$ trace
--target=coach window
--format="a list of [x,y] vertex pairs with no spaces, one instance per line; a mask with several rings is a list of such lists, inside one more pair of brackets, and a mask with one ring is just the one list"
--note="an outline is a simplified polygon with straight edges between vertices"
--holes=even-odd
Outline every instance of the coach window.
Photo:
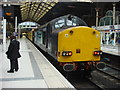
[[46,44],[46,28],[43,28],[42,36],[42,40],[44,45]]
[[43,44],[42,43],[42,32],[40,30],[38,33],[38,39],[39,43]]
[[58,29],[63,27],[64,25],[65,27],[65,19],[61,19],[55,22],[55,29]]

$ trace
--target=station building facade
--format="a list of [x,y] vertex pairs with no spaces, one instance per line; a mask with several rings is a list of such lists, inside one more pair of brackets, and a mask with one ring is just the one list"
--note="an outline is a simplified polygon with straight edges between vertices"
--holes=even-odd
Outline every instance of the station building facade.
[[[112,10],[108,10],[105,15],[104,17],[100,18],[99,25],[97,28],[98,32],[99,30],[101,34],[101,45],[111,45],[116,46],[120,44],[120,11],[116,11],[115,14],[115,19],[113,23],[113,11]],[[113,24],[114,22],[114,26]]]

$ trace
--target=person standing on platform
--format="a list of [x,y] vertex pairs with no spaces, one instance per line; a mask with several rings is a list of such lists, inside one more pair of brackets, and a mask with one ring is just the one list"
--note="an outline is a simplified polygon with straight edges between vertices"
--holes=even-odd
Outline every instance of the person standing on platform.
[[10,60],[10,70],[6,72],[10,73],[14,73],[14,68],[16,72],[17,70],[18,72],[19,67],[18,66],[18,58],[22,57],[21,56],[19,52],[20,46],[20,42],[16,40],[16,37],[14,36],[12,36],[10,44],[8,48],[8,51],[6,52],[8,60],[9,58]]

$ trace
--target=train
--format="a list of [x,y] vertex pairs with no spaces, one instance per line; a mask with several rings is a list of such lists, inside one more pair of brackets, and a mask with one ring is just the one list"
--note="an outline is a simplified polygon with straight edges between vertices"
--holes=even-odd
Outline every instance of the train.
[[105,64],[100,60],[102,53],[100,45],[100,32],[92,28],[88,27],[86,23],[80,18],[76,16],[69,14],[68,15],[62,16],[54,19],[45,24],[40,26],[35,30],[33,30],[27,33],[27,37],[35,44],[39,47],[45,52],[47,53],[54,58],[55,62],[56,60],[58,64],[64,71],[69,72],[80,70],[91,71],[91,68],[96,68],[103,69],[105,66]]

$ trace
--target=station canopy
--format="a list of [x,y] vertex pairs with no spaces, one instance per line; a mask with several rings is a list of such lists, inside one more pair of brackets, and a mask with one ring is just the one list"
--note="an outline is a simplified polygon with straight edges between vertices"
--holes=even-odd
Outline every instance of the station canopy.
[[[103,10],[109,11],[107,10],[112,9],[112,3],[115,2],[115,3],[120,1],[118,0],[109,0],[110,3],[108,3],[108,0],[0,0],[1,1],[0,3],[10,3],[10,4],[15,6],[15,15],[19,17],[18,18],[19,22],[30,21],[39,23],[40,25],[44,24],[49,21],[57,17],[62,16],[68,14],[72,14],[77,16],[83,19],[84,21],[85,19],[85,22],[89,23],[90,26],[94,24],[95,24],[96,13],[95,9],[96,7],[101,8],[103,9],[101,10]],[[105,13],[106,12],[102,11],[101,12],[105,14]],[[96,3],[98,2],[101,2],[101,4]],[[3,2],[6,1],[8,2]],[[19,10],[16,9],[18,8]]]
[[20,6],[21,10],[22,21],[27,20],[31,20],[37,22],[51,9],[56,5],[57,1],[55,0],[52,1],[54,2],[27,2],[23,5]]
[[[30,21],[40,22],[38,21],[44,16],[51,10],[60,2],[93,2],[90,0],[31,0],[33,1],[28,0],[31,2],[25,2],[25,4],[20,6],[21,14],[22,21],[27,21],[25,20]],[[59,11],[58,8],[55,9],[57,9],[54,13],[54,10],[53,12],[54,14],[59,12],[56,12],[58,10]],[[48,16],[48,18],[53,19],[49,17],[52,17],[54,16],[52,13],[51,16]],[[65,6],[62,6],[64,7],[61,7],[63,10]],[[46,23],[48,21],[47,19]],[[43,23],[45,22],[44,20]]]

